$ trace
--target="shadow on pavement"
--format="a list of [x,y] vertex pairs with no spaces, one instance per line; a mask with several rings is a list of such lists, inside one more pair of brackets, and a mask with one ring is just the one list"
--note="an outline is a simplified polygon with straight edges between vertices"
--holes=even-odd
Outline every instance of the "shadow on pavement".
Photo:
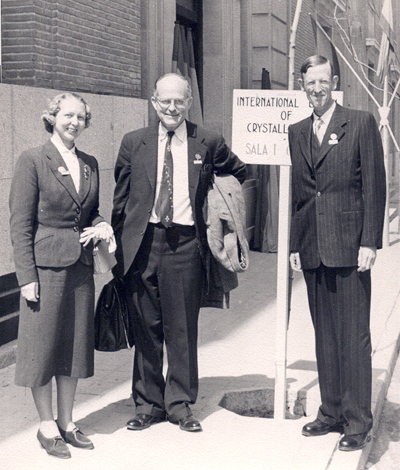
[[391,442],[400,442],[400,404],[387,401],[386,400],[380,420],[379,426],[374,438],[374,443],[373,448],[369,456],[367,468],[378,463],[382,457],[388,450]]
[[130,397],[110,404],[103,408],[89,414],[82,419],[81,419],[75,424],[85,430],[85,434],[89,435],[98,434],[111,434],[125,427],[127,421],[133,417],[135,413],[135,407],[131,398]]

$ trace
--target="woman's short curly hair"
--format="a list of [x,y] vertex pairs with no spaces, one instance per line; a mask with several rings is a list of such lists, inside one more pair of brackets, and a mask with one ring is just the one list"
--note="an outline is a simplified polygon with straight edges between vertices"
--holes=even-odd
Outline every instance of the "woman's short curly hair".
[[42,118],[46,131],[52,134],[53,132],[55,121],[55,117],[60,109],[60,103],[64,100],[72,97],[83,103],[85,107],[86,116],[85,117],[85,128],[88,128],[90,123],[91,115],[90,109],[86,101],[79,95],[75,93],[71,92],[67,92],[56,95],[53,99],[49,101],[47,109],[43,111]]

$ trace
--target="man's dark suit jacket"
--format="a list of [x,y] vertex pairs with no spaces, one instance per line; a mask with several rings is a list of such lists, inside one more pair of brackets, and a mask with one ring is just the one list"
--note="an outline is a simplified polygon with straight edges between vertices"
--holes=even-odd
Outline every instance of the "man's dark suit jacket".
[[[158,147],[158,124],[134,131],[125,135],[122,141],[115,169],[116,186],[114,196],[114,205],[112,217],[112,224],[117,240],[117,252],[118,268],[113,271],[118,275],[123,275],[127,273],[138,251],[148,224],[155,197]],[[204,129],[186,120],[187,127],[188,149],[189,195],[194,217],[197,236],[200,242],[199,246],[203,259],[207,258],[208,249],[205,225],[202,212],[204,200],[210,180],[213,174],[226,173],[233,175],[242,183],[246,176],[246,167],[235,154],[231,152],[222,136]]]
[[377,125],[373,115],[367,112],[347,109],[337,104],[317,156],[316,161],[312,162],[311,149],[312,116],[289,127],[289,141],[292,164],[292,201],[291,252],[299,252],[302,268],[307,269],[317,268],[321,262],[328,267],[357,266],[359,246],[374,246],[381,249],[386,193],[385,172],[381,139]]
[[64,161],[53,142],[49,141],[42,146],[23,152],[19,158],[16,165],[10,193],[11,229],[11,237],[14,249],[14,260],[19,286],[38,281],[36,266],[45,267],[67,267],[79,260],[86,264],[92,264],[93,250],[92,242],[85,250],[79,240],[80,234],[85,227],[95,225],[104,220],[99,214],[99,180],[98,165],[95,158],[76,149],[80,165],[80,190],[78,195],[70,175],[63,175],[60,169],[68,170]]

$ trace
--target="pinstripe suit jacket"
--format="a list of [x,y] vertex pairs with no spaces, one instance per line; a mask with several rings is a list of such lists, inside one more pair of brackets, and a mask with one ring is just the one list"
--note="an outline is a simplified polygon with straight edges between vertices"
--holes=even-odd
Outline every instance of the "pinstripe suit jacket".
[[292,163],[292,218],[290,250],[300,254],[301,264],[304,269],[315,269],[322,263],[329,267],[357,266],[359,246],[374,246],[381,249],[386,193],[385,173],[382,144],[377,124],[372,114],[368,112],[348,109],[337,105],[326,132],[317,156],[312,159],[311,150],[312,116],[289,127],[289,144]]
[[14,260],[19,286],[38,280],[36,266],[45,267],[67,267],[79,260],[86,264],[92,264],[92,253],[93,247],[91,242],[85,249],[79,241],[80,234],[85,227],[96,224],[104,220],[99,213],[99,180],[98,165],[95,158],[76,149],[81,171],[81,181],[79,195],[76,190],[71,175],[63,175],[58,168],[67,166],[52,141],[49,141],[42,146],[23,152],[17,161],[10,191],[10,231],[14,252]]

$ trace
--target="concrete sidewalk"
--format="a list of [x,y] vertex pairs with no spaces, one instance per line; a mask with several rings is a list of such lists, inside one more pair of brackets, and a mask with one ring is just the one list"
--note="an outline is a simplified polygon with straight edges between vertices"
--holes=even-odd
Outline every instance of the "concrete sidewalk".
[[[250,271],[240,275],[240,286],[232,294],[230,310],[204,309],[200,313],[199,358],[200,389],[197,403],[192,408],[205,430],[201,433],[186,433],[170,423],[161,423],[141,432],[127,431],[124,423],[134,415],[134,406],[130,397],[133,352],[126,350],[115,353],[96,353],[95,377],[79,381],[75,410],[75,421],[93,440],[96,449],[90,451],[71,448],[72,459],[64,461],[50,457],[40,447],[36,437],[38,422],[30,391],[13,385],[14,364],[0,370],[0,467],[6,470],[83,468],[87,470],[111,470],[123,468],[179,470],[189,468],[193,470],[355,470],[364,468],[371,444],[362,451],[346,453],[337,450],[338,434],[309,438],[301,436],[302,425],[315,418],[320,401],[314,350],[314,333],[309,314],[304,282],[301,273],[294,277],[288,340],[287,378],[289,415],[292,419],[278,420],[240,415],[219,406],[224,396],[252,391],[256,394],[267,397],[266,409],[270,411],[273,404],[276,300],[276,255],[252,252]],[[373,302],[371,320],[373,347],[373,398],[374,416],[379,416],[396,359],[399,344],[400,244],[380,251],[373,272]],[[98,287],[105,282],[106,277],[97,278]]]

